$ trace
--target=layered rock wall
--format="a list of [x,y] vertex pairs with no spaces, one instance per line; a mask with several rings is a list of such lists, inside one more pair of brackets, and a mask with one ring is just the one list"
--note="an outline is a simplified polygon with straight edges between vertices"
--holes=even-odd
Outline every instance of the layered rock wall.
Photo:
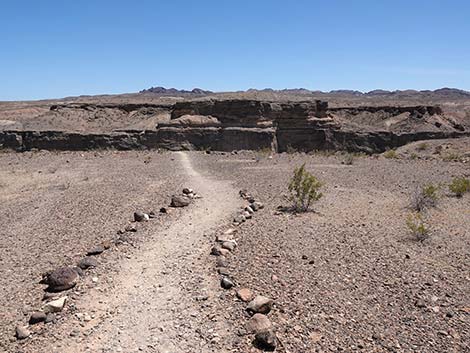
[[[169,119],[158,123],[155,129],[142,131],[130,130],[107,133],[85,133],[61,131],[40,131],[6,130],[0,131],[0,146],[21,151],[35,149],[62,150],[118,149],[118,150],[163,148],[173,150],[211,149],[221,151],[271,149],[282,152],[292,149],[300,151],[325,150],[344,150],[371,153],[381,152],[418,140],[456,137],[469,135],[461,124],[445,117],[441,109],[433,106],[397,107],[384,106],[380,107],[328,108],[328,104],[322,101],[306,102],[267,102],[252,100],[202,100],[178,102],[169,108]],[[401,126],[410,120],[421,124],[413,131],[390,131],[379,127]],[[144,109],[165,109],[161,106],[126,105],[116,108],[131,114],[136,109],[140,112]],[[371,120],[380,128],[371,129],[364,125],[359,128],[354,128],[356,119]],[[67,109],[60,106],[52,106],[53,111]],[[110,104],[99,108],[113,109]],[[83,109],[97,109],[84,105]],[[79,105],[72,109],[82,109]]]

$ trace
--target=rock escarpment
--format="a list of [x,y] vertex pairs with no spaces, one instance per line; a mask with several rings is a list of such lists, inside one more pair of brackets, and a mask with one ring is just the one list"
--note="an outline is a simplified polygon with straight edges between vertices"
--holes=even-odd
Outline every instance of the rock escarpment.
[[327,102],[321,101],[293,102],[272,102],[246,99],[220,100],[205,100],[183,101],[167,106],[135,105],[81,105],[73,104],[50,107],[53,114],[65,114],[72,119],[76,116],[102,115],[105,120],[106,114],[123,119],[127,116],[138,120],[139,124],[128,129],[116,129],[111,132],[94,133],[61,131],[28,131],[21,129],[9,129],[7,124],[0,132],[0,146],[17,150],[45,149],[52,150],[82,150],[111,148],[120,150],[161,148],[173,150],[209,149],[222,151],[271,149],[282,152],[292,149],[300,151],[325,150],[344,150],[371,153],[381,152],[418,140],[469,136],[467,127],[455,117],[444,113],[439,106],[386,106],[329,108]]

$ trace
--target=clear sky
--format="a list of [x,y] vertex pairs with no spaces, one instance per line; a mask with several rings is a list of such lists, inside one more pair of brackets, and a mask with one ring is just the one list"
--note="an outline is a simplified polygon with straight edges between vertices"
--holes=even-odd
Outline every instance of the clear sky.
[[303,87],[315,90],[354,89],[365,91],[376,89],[433,89],[445,86],[470,90],[470,0],[328,0],[320,1],[292,0],[288,1],[266,0],[199,1],[195,0],[137,0],[131,1],[109,0],[28,0],[0,0],[0,100],[54,98],[74,95],[134,92],[152,86],[163,86],[189,89],[195,87],[219,91],[269,87],[278,89]]

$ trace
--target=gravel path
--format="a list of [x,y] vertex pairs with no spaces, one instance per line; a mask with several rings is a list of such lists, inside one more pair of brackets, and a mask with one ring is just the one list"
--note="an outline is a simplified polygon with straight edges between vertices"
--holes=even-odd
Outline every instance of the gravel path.
[[[205,321],[205,314],[199,309],[199,301],[205,300],[219,290],[217,283],[207,276],[206,265],[209,244],[202,234],[209,233],[236,209],[238,200],[236,191],[224,181],[211,180],[193,169],[188,154],[178,153],[178,159],[193,188],[203,197],[183,212],[181,217],[162,231],[149,236],[145,241],[144,249],[123,263],[120,272],[114,280],[114,290],[95,291],[78,303],[80,312],[94,312],[94,316],[101,319],[91,320],[79,330],[90,334],[86,339],[77,340],[73,337],[67,337],[60,342],[60,347],[50,347],[50,351],[73,352],[172,352],[220,352],[216,345],[217,340],[207,340],[198,321]],[[222,322],[215,322],[210,329],[215,333],[228,331]]]

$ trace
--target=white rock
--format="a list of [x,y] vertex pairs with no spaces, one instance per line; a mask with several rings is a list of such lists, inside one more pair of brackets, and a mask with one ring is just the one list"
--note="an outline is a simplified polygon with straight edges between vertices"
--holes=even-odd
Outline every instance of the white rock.
[[47,303],[44,306],[44,312],[49,313],[53,313],[62,311],[65,305],[66,301],[68,297],[66,296],[60,298]]

